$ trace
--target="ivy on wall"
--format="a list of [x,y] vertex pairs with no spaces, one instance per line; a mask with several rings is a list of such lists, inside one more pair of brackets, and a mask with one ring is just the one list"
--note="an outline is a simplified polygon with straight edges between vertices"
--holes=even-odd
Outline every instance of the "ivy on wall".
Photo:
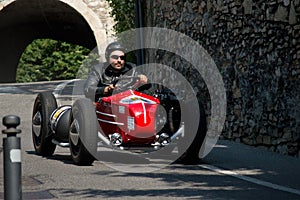
[[118,33],[131,29],[135,27],[135,23],[134,4],[134,0],[107,0],[109,4],[109,5],[112,9],[111,15],[114,19],[116,23],[114,27],[115,31]]

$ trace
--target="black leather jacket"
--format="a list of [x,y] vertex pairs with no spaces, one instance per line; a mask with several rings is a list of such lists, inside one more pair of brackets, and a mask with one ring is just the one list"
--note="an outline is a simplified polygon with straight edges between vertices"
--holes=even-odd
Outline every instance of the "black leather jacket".
[[113,83],[115,81],[121,76],[125,74],[129,76],[133,76],[137,75],[136,71],[135,69],[136,65],[132,63],[126,62],[121,70],[114,70],[111,66],[106,63],[97,65],[92,68],[86,81],[84,87],[84,92],[86,97],[89,98],[94,101],[98,101],[100,97],[108,96],[112,95],[112,93],[106,94],[104,94],[104,88],[109,85]]

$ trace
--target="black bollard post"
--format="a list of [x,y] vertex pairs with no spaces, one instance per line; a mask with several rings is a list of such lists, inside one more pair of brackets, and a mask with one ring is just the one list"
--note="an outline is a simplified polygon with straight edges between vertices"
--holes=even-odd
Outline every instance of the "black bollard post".
[[22,186],[21,180],[22,182],[21,167],[21,151],[20,138],[17,137],[17,134],[22,132],[16,128],[20,123],[20,119],[18,116],[11,115],[3,117],[3,124],[7,128],[1,132],[7,135],[7,137],[3,139],[4,164],[4,200],[22,200]]

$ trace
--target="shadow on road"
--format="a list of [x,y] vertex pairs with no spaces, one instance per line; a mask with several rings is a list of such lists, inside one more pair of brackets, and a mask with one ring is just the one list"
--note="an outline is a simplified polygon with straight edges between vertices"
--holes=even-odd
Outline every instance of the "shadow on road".
[[[151,198],[155,197],[161,199],[175,198],[190,199],[221,199],[242,200],[265,199],[279,199],[296,199],[300,196],[295,195],[294,197],[287,193],[283,192],[272,192],[272,189],[265,188],[263,193],[255,184],[245,184],[244,181],[232,178],[229,178],[224,175],[218,174],[214,174],[209,171],[202,169],[200,165],[189,166],[179,165],[169,165],[166,170],[161,170],[154,173],[122,173],[115,171],[95,172],[95,179],[101,179],[101,177],[107,176],[111,179],[122,179],[126,180],[129,177],[133,177],[137,180],[142,180],[140,181],[147,184],[138,186],[130,185],[131,184],[121,185],[119,189],[69,189],[71,188],[52,189],[60,193],[63,197],[67,198],[79,196],[83,199],[87,198],[104,199],[114,198],[130,199]],[[166,187],[160,186],[159,188],[152,184],[156,182],[163,182]],[[99,188],[106,188],[104,181]],[[148,186],[146,180],[150,181]]]
[[[51,156],[42,156],[42,158],[45,158],[46,159],[59,161],[65,164],[73,164],[74,166],[74,163],[70,155],[56,154],[55,154]],[[29,155],[37,156],[41,157],[41,156],[38,155],[34,152],[36,151],[27,151],[25,152]]]

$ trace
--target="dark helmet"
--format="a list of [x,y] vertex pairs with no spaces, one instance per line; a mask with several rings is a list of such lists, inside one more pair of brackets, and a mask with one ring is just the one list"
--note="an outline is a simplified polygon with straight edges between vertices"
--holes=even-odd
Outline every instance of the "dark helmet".
[[110,43],[107,47],[105,52],[105,56],[106,60],[109,60],[109,57],[111,53],[112,52],[116,50],[119,50],[124,52],[125,54],[126,50],[126,49],[121,43],[117,42],[114,42]]

